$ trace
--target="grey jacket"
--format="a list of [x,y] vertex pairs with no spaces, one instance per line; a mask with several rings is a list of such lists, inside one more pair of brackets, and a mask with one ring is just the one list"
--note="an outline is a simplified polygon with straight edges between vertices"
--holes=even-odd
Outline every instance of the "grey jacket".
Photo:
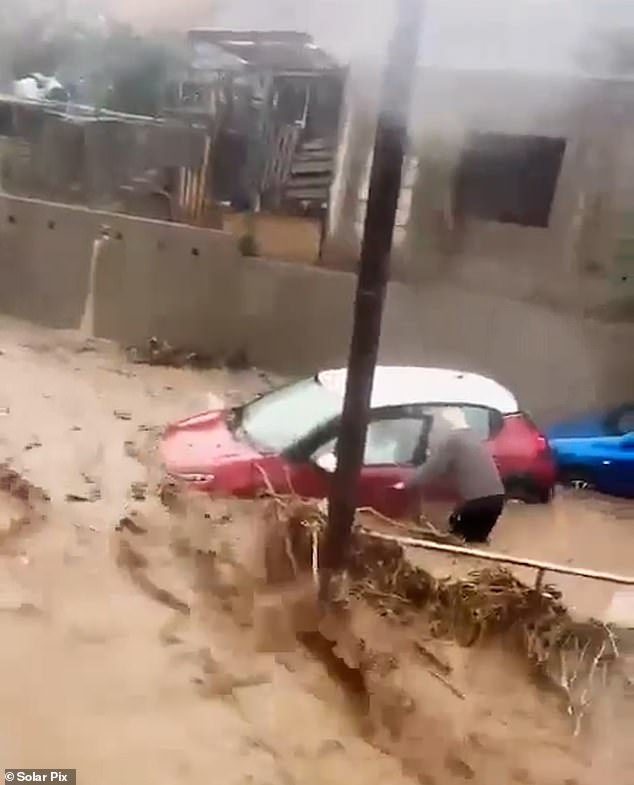
[[454,487],[464,502],[476,499],[504,494],[504,487],[496,464],[490,452],[479,436],[469,429],[449,431],[431,450],[427,461],[416,472],[408,484],[409,487],[422,487],[442,478],[446,478]]

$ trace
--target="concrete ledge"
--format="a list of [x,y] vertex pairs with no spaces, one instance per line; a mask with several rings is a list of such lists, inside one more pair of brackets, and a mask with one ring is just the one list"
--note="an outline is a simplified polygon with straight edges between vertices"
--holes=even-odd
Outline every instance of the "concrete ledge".
[[[321,366],[343,365],[347,357],[356,279],[353,274],[281,262],[240,257],[233,236],[223,232],[0,195],[0,311],[55,328],[78,328],[88,296],[93,245],[103,224],[110,226],[110,238],[102,249],[95,271],[94,306],[96,335],[131,346],[155,335],[177,346],[212,354],[244,350],[252,363],[287,374],[305,374]],[[417,288],[392,282],[388,292],[381,350],[383,362],[461,367],[494,376],[517,392],[524,406],[542,420],[562,411],[632,398],[634,324],[609,325],[499,295],[476,293],[456,284],[431,283]]]

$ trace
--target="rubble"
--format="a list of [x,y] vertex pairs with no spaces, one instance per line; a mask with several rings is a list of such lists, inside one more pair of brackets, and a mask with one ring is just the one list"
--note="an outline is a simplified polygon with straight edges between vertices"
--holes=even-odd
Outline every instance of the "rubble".
[[138,481],[131,483],[129,492],[131,497],[134,501],[144,501],[146,498],[148,490],[148,482],[143,482]]
[[187,351],[173,347],[168,341],[160,339],[154,336],[148,339],[144,347],[127,347],[126,354],[128,361],[133,363],[182,368],[183,367],[207,367],[212,364],[210,358],[193,351]]
[[[363,523],[357,521],[353,534],[346,584],[336,597],[337,612],[334,639],[342,634],[340,623],[358,603],[367,605],[391,626],[420,628],[421,624],[432,639],[451,640],[465,648],[499,639],[518,653],[531,671],[553,690],[563,696],[567,712],[574,718],[575,733],[586,712],[597,684],[606,682],[619,655],[614,633],[605,625],[596,621],[581,622],[574,620],[561,602],[561,596],[554,588],[546,586],[540,590],[525,585],[505,569],[499,567],[473,571],[464,579],[435,579],[423,569],[412,566],[396,535],[393,543],[374,538],[365,515]],[[263,513],[264,536],[263,557],[267,584],[275,588],[304,582],[315,576],[321,554],[326,518],[319,505],[305,500],[276,497],[267,500]],[[376,667],[371,657],[374,641],[358,640],[351,644],[349,630],[344,630],[347,663],[363,670]],[[447,681],[448,671],[436,662],[433,668],[435,678],[441,681],[461,700],[465,697]],[[328,639],[332,635],[320,624],[318,628]],[[422,656],[429,666],[430,654],[425,650]],[[420,653],[422,644],[416,640],[413,647]],[[385,527],[385,519],[381,518],[379,525]],[[300,615],[306,619],[305,607]]]
[[148,339],[144,346],[131,346],[126,349],[126,357],[128,361],[134,364],[179,368],[207,369],[214,368],[226,368],[233,371],[248,370],[251,366],[246,351],[242,349],[227,353],[213,356],[194,351],[172,346],[168,341],[154,336]]

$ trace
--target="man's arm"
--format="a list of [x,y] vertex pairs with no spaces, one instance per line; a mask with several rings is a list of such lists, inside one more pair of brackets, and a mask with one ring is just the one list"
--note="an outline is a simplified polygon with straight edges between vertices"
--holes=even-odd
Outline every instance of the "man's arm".
[[427,460],[423,465],[416,469],[411,478],[405,483],[405,487],[410,489],[422,487],[434,480],[447,474],[450,467],[453,451],[453,442],[450,436],[448,439],[442,441],[430,455]]

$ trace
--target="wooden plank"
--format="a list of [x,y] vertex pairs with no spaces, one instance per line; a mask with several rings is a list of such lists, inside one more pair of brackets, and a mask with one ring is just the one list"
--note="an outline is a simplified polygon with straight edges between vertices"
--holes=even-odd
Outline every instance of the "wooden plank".
[[309,174],[322,172],[327,170],[331,172],[334,168],[334,159],[331,159],[322,163],[316,162],[305,163],[299,162],[294,162],[291,167],[291,174],[296,175],[302,174],[304,173]]
[[298,189],[292,191],[286,190],[284,196],[284,200],[313,201],[313,200],[326,201],[329,195],[329,189]]

